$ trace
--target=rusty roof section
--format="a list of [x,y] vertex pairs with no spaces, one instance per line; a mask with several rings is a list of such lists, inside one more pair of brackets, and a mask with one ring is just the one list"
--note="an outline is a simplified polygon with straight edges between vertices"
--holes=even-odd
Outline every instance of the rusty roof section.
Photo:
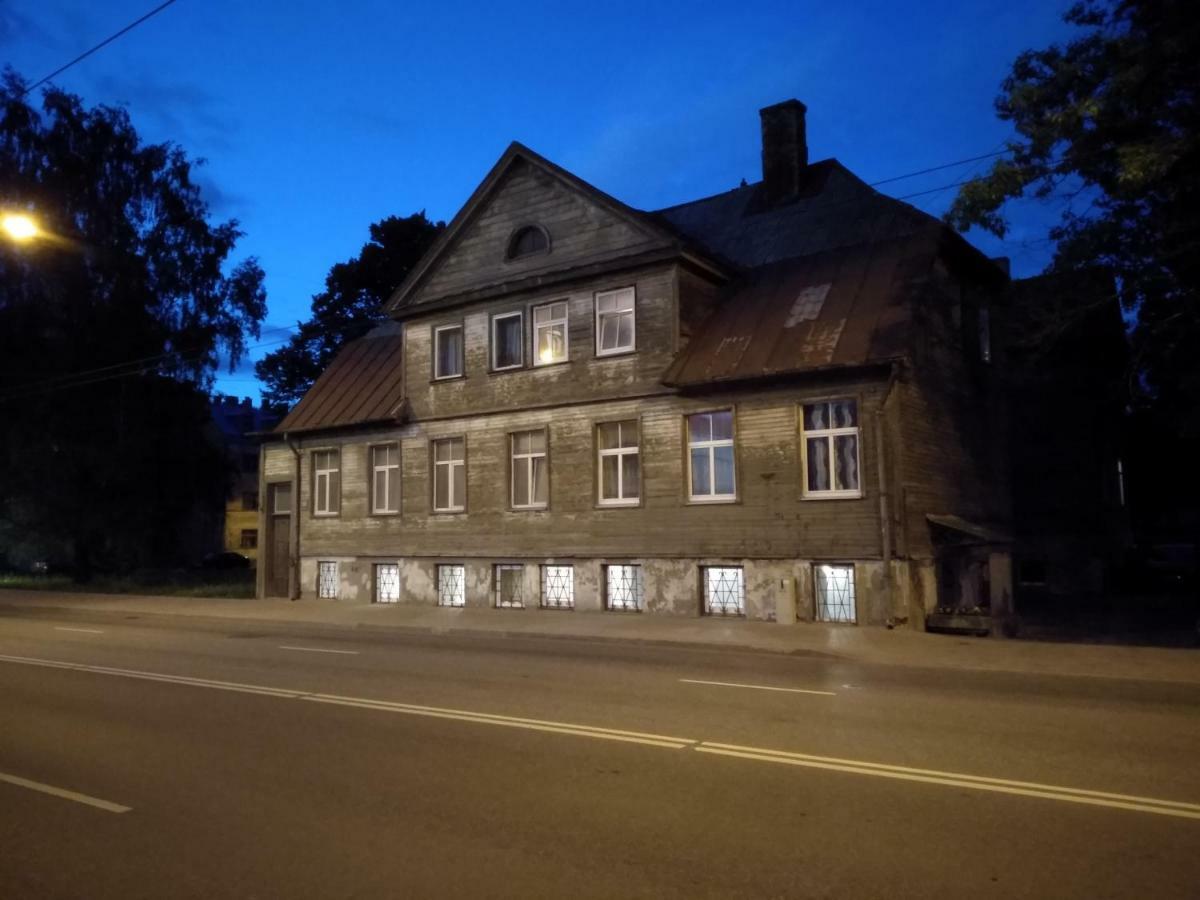
[[669,386],[686,387],[748,380],[827,369],[877,364],[905,357],[909,343],[911,319],[908,298],[911,280],[929,271],[942,246],[941,226],[934,224],[900,237],[853,245],[760,266],[729,289],[726,298],[667,369],[662,381]]
[[274,430],[275,434],[310,432],[359,425],[397,422],[404,401],[402,354],[403,329],[398,323],[387,323],[343,347],[325,371],[299,402]]

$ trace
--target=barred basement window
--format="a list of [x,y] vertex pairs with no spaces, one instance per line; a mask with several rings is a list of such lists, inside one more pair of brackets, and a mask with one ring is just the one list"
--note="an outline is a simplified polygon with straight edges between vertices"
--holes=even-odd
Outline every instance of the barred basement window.
[[610,610],[620,610],[641,611],[644,598],[642,568],[638,565],[604,565],[606,608]]
[[494,568],[493,586],[495,606],[499,608],[522,608],[524,604],[523,592],[524,572],[524,566],[520,564],[496,564]]
[[318,586],[317,591],[319,599],[337,599],[339,586],[338,565],[337,561],[319,561],[318,566]]
[[465,567],[460,564],[442,564],[437,566],[438,605],[450,607],[465,607]]
[[541,606],[548,608],[570,609],[574,607],[573,586],[573,566],[543,565],[541,569]]
[[737,616],[744,615],[745,611],[744,573],[742,567],[703,567],[703,578],[704,613],[708,615]]
[[814,566],[814,579],[816,606],[816,617],[818,621],[829,622],[856,623],[856,613],[854,566],[850,565],[836,565],[822,564]]
[[377,603],[398,603],[400,595],[400,577],[398,564],[375,564],[375,599]]
[[812,497],[850,498],[861,497],[859,458],[859,426],[856,401],[850,399],[804,405],[802,452],[805,472],[804,494]]

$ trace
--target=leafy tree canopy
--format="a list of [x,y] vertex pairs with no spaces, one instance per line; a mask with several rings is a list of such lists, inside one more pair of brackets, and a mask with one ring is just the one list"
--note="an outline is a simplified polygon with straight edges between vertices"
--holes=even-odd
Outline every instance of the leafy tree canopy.
[[263,393],[264,402],[275,407],[289,407],[299,400],[346,342],[361,336],[382,320],[382,306],[421,258],[445,226],[442,222],[433,223],[421,212],[403,218],[392,216],[369,226],[370,238],[356,258],[333,265],[325,279],[325,290],[312,298],[312,318],[298,324],[297,331],[285,346],[269,354],[256,364],[256,374],[268,386]]
[[946,218],[961,230],[978,225],[1002,237],[1006,233],[1005,203],[1021,196],[1048,198],[1065,192],[1087,204],[1085,211],[1069,208],[1049,236],[1055,243],[1053,272],[1104,266],[1116,276],[1124,309],[1134,321],[1132,359],[1138,383],[1146,388],[1144,398],[1179,424],[1182,434],[1200,435],[1200,18],[1194,0],[1084,0],[1069,9],[1065,20],[1080,29],[1079,37],[1063,45],[1024,52],[1017,58],[996,102],[998,116],[1013,123],[1017,136],[989,173],[963,187]]
[[253,258],[232,264],[229,256],[241,234],[235,221],[214,223],[192,175],[194,164],[175,144],[144,144],[122,108],[84,106],[79,97],[52,88],[44,91],[39,109],[27,101],[23,82],[9,70],[0,81],[0,208],[32,214],[44,234],[22,245],[0,237],[0,514],[0,533],[18,536],[26,554],[57,555],[84,576],[97,563],[119,567],[176,561],[189,553],[189,538],[214,523],[224,499],[226,468],[219,449],[207,440],[207,390],[220,357],[236,363],[266,312],[263,273]]

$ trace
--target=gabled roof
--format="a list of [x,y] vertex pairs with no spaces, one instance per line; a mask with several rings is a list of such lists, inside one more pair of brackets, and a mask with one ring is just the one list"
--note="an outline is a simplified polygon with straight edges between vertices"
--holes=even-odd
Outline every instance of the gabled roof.
[[692,257],[708,267],[721,271],[728,265],[662,218],[630,207],[514,140],[499,159],[427,253],[385,304],[384,311],[394,315],[409,306],[419,288],[452,249],[467,226],[478,216],[500,184],[505,174],[520,161],[558,180],[574,191],[645,233],[660,247]]
[[757,267],[730,289],[719,307],[675,359],[662,378],[666,385],[684,387],[743,381],[809,371],[884,363],[905,357],[911,333],[908,293],[912,279],[929,272],[942,247],[941,226],[928,225],[910,234],[869,243],[859,243]]
[[343,427],[397,422],[403,407],[403,329],[398,323],[386,323],[341,348],[329,366],[299,402],[273,430],[274,434],[311,432]]

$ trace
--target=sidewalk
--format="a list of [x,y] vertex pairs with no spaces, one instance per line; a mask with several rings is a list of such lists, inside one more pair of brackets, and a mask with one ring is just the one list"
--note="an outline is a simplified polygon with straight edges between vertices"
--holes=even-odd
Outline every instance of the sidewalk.
[[910,631],[804,623],[786,626],[766,622],[533,609],[509,610],[353,604],[311,600],[222,599],[0,590],[0,611],[71,610],[108,615],[177,616],[264,623],[297,624],[387,631],[392,630],[440,634],[555,638],[652,643],[818,656],[869,664],[1174,682],[1200,685],[1200,650],[1078,644],[1063,644],[936,635]]

